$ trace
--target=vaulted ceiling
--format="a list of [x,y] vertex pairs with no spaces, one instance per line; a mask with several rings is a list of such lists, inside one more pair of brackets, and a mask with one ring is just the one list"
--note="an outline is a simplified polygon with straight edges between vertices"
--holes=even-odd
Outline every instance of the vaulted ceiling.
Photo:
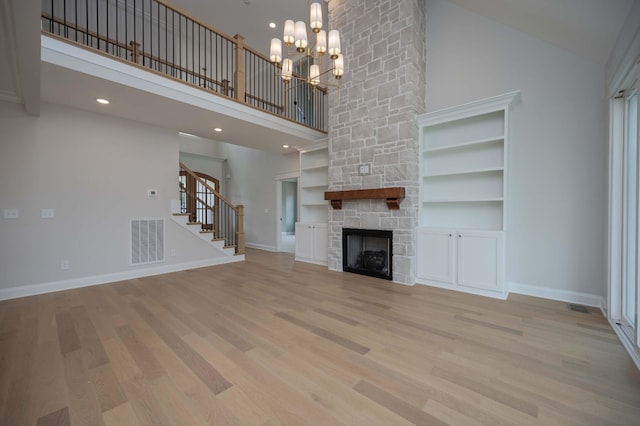
[[[605,64],[628,13],[636,0],[433,0],[438,1],[449,1],[488,18],[509,26],[601,65]],[[70,103],[76,97],[52,98],[61,77],[58,72],[40,72],[39,56],[33,53],[33,44],[39,42],[39,0],[0,0],[0,99],[24,102],[29,112],[37,114],[39,107],[39,98],[48,102],[60,103],[83,109],[94,109],[96,105],[86,105]],[[190,15],[210,24],[230,36],[240,34],[244,36],[246,44],[266,53],[270,38],[281,36],[283,19],[306,20],[309,1],[290,0],[171,0],[167,1]],[[102,83],[94,78],[87,87],[99,87]],[[268,28],[269,21],[278,24],[276,29]],[[181,131],[179,124],[172,121],[171,126]],[[146,121],[143,116],[131,118]],[[254,137],[261,137],[258,130]],[[42,67],[43,71],[51,70],[47,67]],[[163,105],[156,105],[161,111]]]

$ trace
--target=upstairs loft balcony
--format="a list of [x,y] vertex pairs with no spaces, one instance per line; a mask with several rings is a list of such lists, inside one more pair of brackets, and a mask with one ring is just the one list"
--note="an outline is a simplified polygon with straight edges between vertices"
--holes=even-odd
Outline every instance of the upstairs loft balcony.
[[163,2],[154,0],[42,0],[41,27],[44,34],[91,50],[129,64],[183,83],[216,96],[222,97],[301,125],[326,134],[327,89],[303,82],[285,82],[279,77],[281,70],[262,54],[244,44],[242,36],[230,37]]

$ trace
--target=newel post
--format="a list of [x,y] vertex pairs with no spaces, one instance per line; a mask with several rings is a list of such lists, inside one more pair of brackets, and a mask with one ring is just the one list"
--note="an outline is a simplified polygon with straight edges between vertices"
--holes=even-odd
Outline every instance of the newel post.
[[237,210],[237,226],[236,239],[237,249],[236,254],[245,254],[245,246],[244,223],[244,207],[245,206],[241,205],[236,206]]
[[244,44],[244,37],[238,34],[233,37],[236,41],[236,46],[234,82],[234,86],[235,88],[234,93],[235,99],[241,102],[245,103],[245,77]]

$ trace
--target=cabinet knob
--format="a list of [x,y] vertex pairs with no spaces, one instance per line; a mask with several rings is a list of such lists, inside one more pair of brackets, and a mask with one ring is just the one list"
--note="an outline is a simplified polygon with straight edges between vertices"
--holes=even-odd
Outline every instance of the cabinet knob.
[[449,237],[452,237],[452,234],[450,232]]
[[463,236],[459,234],[458,237],[461,238]]

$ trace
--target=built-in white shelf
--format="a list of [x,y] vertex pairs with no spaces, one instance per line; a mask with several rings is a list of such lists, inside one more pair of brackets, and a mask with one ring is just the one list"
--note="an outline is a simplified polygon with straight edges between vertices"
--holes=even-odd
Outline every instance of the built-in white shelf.
[[416,230],[417,244],[417,282],[497,297],[504,297],[504,247],[506,224],[507,152],[509,132],[509,107],[519,96],[519,91],[502,95],[422,115],[419,119],[421,152],[420,161],[420,207],[419,226]]
[[301,171],[311,171],[318,170],[318,171],[322,170],[326,170],[328,167],[328,163],[325,164],[315,165],[314,166],[301,168]]
[[437,147],[433,148],[426,148],[422,151],[426,154],[445,151],[463,149],[467,148],[471,146],[475,146],[485,144],[500,143],[504,141],[504,137],[502,134],[501,136],[486,138],[478,140],[464,142],[450,145]]
[[328,215],[329,203],[324,200],[324,194],[328,189],[328,178],[329,158],[328,147],[324,145],[300,153],[300,170],[299,191],[300,209],[299,222],[304,223],[328,223]]
[[492,167],[490,168],[465,170],[436,173],[431,174],[427,172],[423,175],[424,179],[434,178],[445,177],[456,175],[471,174],[477,174],[497,172],[503,172],[505,167]]
[[433,203],[468,203],[489,202],[502,202],[505,200],[502,198],[468,198],[454,199],[450,198],[448,199],[445,198],[441,199],[426,199],[422,202],[426,204]]

